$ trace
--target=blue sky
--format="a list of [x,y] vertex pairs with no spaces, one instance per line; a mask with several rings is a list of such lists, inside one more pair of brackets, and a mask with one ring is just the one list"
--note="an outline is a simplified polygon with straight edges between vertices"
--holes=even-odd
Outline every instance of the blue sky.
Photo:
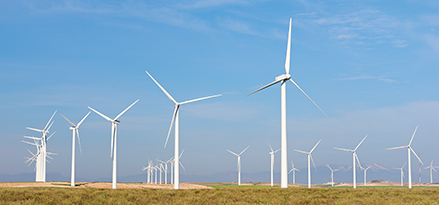
[[[293,18],[291,61],[291,76],[329,116],[325,116],[290,83],[287,88],[288,157],[300,168],[306,168],[306,157],[291,149],[310,150],[318,140],[323,139],[313,154],[316,164],[351,164],[351,155],[332,147],[354,148],[365,135],[369,136],[357,152],[363,164],[378,163],[388,168],[401,166],[408,158],[403,150],[385,151],[387,147],[407,145],[415,127],[420,125],[412,146],[426,164],[437,158],[439,97],[436,93],[439,87],[437,80],[439,61],[439,2],[433,0],[421,1],[409,0],[396,2],[380,1],[298,1],[196,0],[191,1],[9,1],[0,1],[0,114],[0,163],[0,174],[11,174],[34,171],[22,161],[34,148],[21,142],[24,135],[40,135],[24,128],[29,127],[42,128],[55,110],[77,123],[88,112],[87,105],[113,118],[135,100],[141,100],[120,119],[118,147],[118,172],[120,176],[140,174],[148,159],[166,159],[173,156],[173,137],[167,149],[163,148],[173,110],[173,104],[143,71],[149,71],[178,102],[219,93],[224,96],[181,106],[180,115],[180,147],[186,149],[182,160],[187,170],[184,174],[211,174],[216,172],[236,170],[236,158],[225,150],[237,152],[251,145],[242,158],[243,172],[269,171],[269,141],[276,150],[280,145],[280,84],[248,97],[247,94],[273,81],[276,76],[284,73],[285,56],[289,18]],[[80,129],[83,157],[77,157],[77,173],[80,177],[93,179],[111,175],[110,142],[110,123],[92,112]],[[66,176],[70,175],[71,135],[68,122],[57,114],[51,131],[57,131],[48,143],[48,151],[58,153],[48,166],[48,172],[58,172]],[[280,169],[280,155],[276,155],[276,172]]]

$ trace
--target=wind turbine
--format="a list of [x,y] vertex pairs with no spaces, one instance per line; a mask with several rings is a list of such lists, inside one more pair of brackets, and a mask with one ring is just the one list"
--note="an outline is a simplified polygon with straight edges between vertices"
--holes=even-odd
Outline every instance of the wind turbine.
[[311,188],[311,175],[310,168],[311,170],[310,163],[311,160],[314,166],[316,171],[317,171],[313,160],[311,155],[313,151],[316,147],[321,141],[320,139],[316,144],[311,150],[310,152],[307,152],[299,150],[294,149],[294,151],[296,151],[302,153],[307,154],[308,158],[308,188]]
[[424,168],[426,169],[430,169],[430,183],[433,183],[432,171],[434,170],[436,173],[436,169],[435,171],[433,164],[433,160],[432,159],[430,166]]
[[270,144],[270,143],[269,144],[271,150],[272,151],[268,153],[271,155],[271,186],[273,186],[273,179],[274,163],[274,154],[280,150],[281,149],[279,149],[275,151],[274,152]]
[[335,169],[333,170],[327,163],[327,167],[331,170],[331,185],[333,186],[334,185],[333,178],[333,172],[336,171],[341,170],[339,169]]
[[292,172],[293,172],[293,177],[292,175],[293,179],[293,184],[295,184],[295,171],[299,171],[300,173],[300,170],[294,167],[293,160],[292,163],[292,168],[288,173],[288,174]]
[[366,171],[373,165],[368,166],[368,167],[364,169],[363,167],[359,167],[364,170],[364,186],[368,186],[366,184],[367,179],[366,181]]
[[40,129],[33,128],[27,127],[25,128],[27,129],[39,132],[43,134],[41,138],[37,139],[41,141],[41,146],[40,150],[41,154],[39,156],[39,160],[37,160],[37,163],[41,163],[40,166],[39,165],[41,171],[40,172],[41,175],[38,178],[38,175],[36,181],[41,181],[45,182],[46,180],[46,167],[47,149],[46,147],[48,139],[54,134],[54,133],[50,136],[47,139],[47,134],[49,134],[49,130],[53,124],[54,122],[52,120],[57,111],[55,111],[49,120],[46,125],[42,130]]
[[288,188],[287,157],[287,139],[286,116],[286,84],[288,80],[292,82],[315,106],[326,116],[326,115],[321,108],[299,87],[297,83],[291,79],[291,75],[289,74],[290,66],[290,59],[291,37],[291,30],[292,20],[290,17],[289,27],[287,49],[285,65],[285,72],[287,73],[276,77],[274,82],[271,83],[247,95],[249,96],[264,89],[281,82],[281,188]]
[[403,167],[404,167],[406,163],[404,163],[404,165],[400,168],[394,168],[392,169],[396,169],[400,170],[400,174],[401,172],[400,176],[401,174],[401,186],[403,186],[403,177],[404,179]]
[[37,140],[41,140],[39,138],[24,136],[25,138],[29,138],[34,140],[34,143],[29,142],[25,141],[22,140],[22,142],[32,145],[35,145],[37,150],[36,154],[32,153],[28,148],[27,151],[33,156],[29,158],[28,157],[24,157],[28,160],[25,161],[25,163],[29,163],[28,166],[29,166],[35,161],[36,180],[37,181],[43,181],[41,180],[42,172],[42,160],[41,145],[37,143]]
[[179,161],[178,157],[179,149],[179,109],[180,105],[181,105],[202,100],[221,96],[222,94],[205,97],[189,100],[182,102],[177,102],[160,84],[146,71],[145,71],[150,77],[167,96],[170,100],[174,102],[174,107],[175,107],[173,115],[165,144],[165,149],[172,129],[174,121],[175,121],[175,127],[174,131],[175,135],[174,158],[175,158],[174,165],[174,179],[174,189],[179,189],[179,165],[178,167]]
[[[174,170],[173,167],[176,160],[175,161],[175,157],[176,156],[172,157],[168,160],[170,162],[171,166],[171,184],[174,184],[173,171]],[[185,171],[186,171],[182,163],[180,162],[182,161],[178,161],[180,165],[183,169]],[[180,159],[184,151],[184,149],[183,149],[178,158],[179,159]]]
[[82,157],[82,152],[79,135],[79,130],[78,132],[79,127],[82,123],[87,117],[90,113],[92,111],[89,111],[85,117],[76,125],[69,120],[64,116],[65,115],[60,114],[73,126],[69,128],[73,131],[72,140],[72,157],[71,176],[71,186],[75,186],[75,147],[75,135],[77,135],[78,141],[79,146],[81,155]]
[[335,150],[336,149],[344,151],[352,152],[353,154],[353,187],[356,188],[356,162],[355,160],[357,159],[359,164],[360,164],[360,168],[361,166],[360,161],[359,163],[358,157],[356,153],[356,151],[358,148],[366,138],[368,136],[366,135],[363,139],[357,146],[354,150],[340,148],[336,148],[335,146]]
[[241,185],[241,167],[240,158],[243,153],[249,148],[249,146],[243,150],[240,154],[237,154],[227,149],[227,151],[234,155],[238,157],[238,185]]
[[167,164],[171,161],[170,160],[166,161],[167,162],[160,160],[157,161],[162,162],[163,165],[164,163],[164,167],[163,167],[165,178],[164,176],[165,180],[165,184],[167,184],[167,178],[168,172],[167,174],[168,168]]
[[147,171],[147,184],[150,184],[151,180],[150,176],[151,177],[152,162],[150,161],[149,160],[148,166],[143,168],[142,171],[148,170]]
[[411,153],[409,152],[413,152],[413,153],[420,162],[422,165],[423,163],[420,158],[419,158],[411,147],[411,142],[412,144],[413,139],[418,128],[418,126],[417,126],[408,145],[404,146],[389,148],[385,149],[388,150],[390,150],[403,148],[407,148],[408,150],[408,174],[409,188],[412,188],[411,175]]
[[120,117],[129,109],[140,100],[138,99],[128,107],[124,110],[117,116],[113,119],[112,119],[101,113],[90,107],[87,107],[105,119],[111,122],[112,123],[111,138],[111,151],[110,155],[113,159],[113,164],[112,183],[112,188],[115,189],[117,188],[117,125],[120,124],[120,121],[116,120]]

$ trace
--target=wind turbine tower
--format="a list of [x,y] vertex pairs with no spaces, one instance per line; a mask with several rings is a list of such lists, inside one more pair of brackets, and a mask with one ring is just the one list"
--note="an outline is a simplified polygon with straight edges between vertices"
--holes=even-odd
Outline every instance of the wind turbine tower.
[[71,176],[71,186],[75,186],[75,147],[75,134],[77,137],[81,155],[82,157],[82,152],[79,135],[79,130],[78,132],[79,127],[82,123],[87,117],[90,113],[92,111],[89,111],[85,117],[76,125],[69,120],[64,116],[65,115],[60,114],[73,126],[69,128],[73,131],[72,142],[72,157]]
[[321,141],[320,139],[316,144],[311,150],[310,152],[307,152],[294,149],[296,151],[302,153],[307,154],[308,158],[308,188],[311,188],[311,173],[310,169],[311,171],[310,161],[312,161],[314,167],[317,172],[314,161],[313,160],[312,155],[311,155],[313,151],[316,147]]
[[403,167],[404,167],[406,163],[404,163],[404,165],[400,168],[394,168],[392,169],[396,169],[400,170],[401,182],[401,186],[403,186],[403,177],[404,179]]
[[288,80],[292,82],[316,107],[326,116],[326,115],[308,95],[300,88],[296,82],[291,79],[291,75],[289,74],[290,66],[290,61],[291,39],[291,32],[292,20],[290,17],[289,27],[287,49],[285,65],[285,70],[286,74],[283,74],[275,78],[275,81],[247,95],[249,96],[264,89],[281,82],[281,188],[287,188],[288,186],[287,149],[287,138],[286,117],[286,84]]
[[[352,152],[353,154],[353,187],[356,188],[356,158],[358,161],[358,163],[360,163],[358,159],[358,157],[356,153],[356,151],[358,148],[366,138],[368,136],[366,135],[363,139],[357,146],[354,150],[339,148],[334,148],[336,149],[344,151]],[[361,163],[360,166],[361,168]]]
[[149,76],[165,94],[170,100],[174,102],[174,111],[167,137],[164,148],[165,147],[166,149],[167,142],[169,138],[170,133],[172,129],[174,121],[175,121],[175,127],[174,131],[175,135],[174,158],[175,156],[174,167],[174,189],[178,189],[180,188],[179,183],[179,161],[178,157],[179,151],[179,108],[181,105],[206,99],[217,97],[221,96],[221,94],[189,100],[182,102],[177,102],[160,84],[146,71],[145,71]]
[[300,170],[294,167],[293,160],[292,163],[292,168],[288,173],[288,174],[292,172],[293,172],[293,176],[292,174],[293,180],[293,184],[295,184],[295,171],[299,171],[300,173]]
[[436,169],[435,171],[433,164],[433,161],[432,159],[430,166],[424,168],[426,169],[430,169],[430,183],[433,183],[433,178],[432,174],[434,173],[432,173],[433,169],[436,173]]
[[241,185],[241,165],[240,158],[243,153],[249,148],[249,146],[243,150],[240,154],[237,154],[227,149],[227,151],[234,155],[238,157],[238,185]]
[[90,107],[87,107],[105,119],[111,122],[112,123],[111,138],[111,151],[110,155],[113,159],[112,181],[112,188],[115,189],[117,188],[117,125],[121,123],[117,119],[119,118],[128,110],[135,104],[140,100],[137,100],[124,110],[117,116],[113,119],[112,119],[101,113]]
[[365,168],[361,167],[364,171],[364,186],[368,186],[366,184],[367,179],[366,181],[366,174],[367,170],[373,165],[368,166],[368,167],[364,169]]
[[407,148],[408,150],[408,176],[409,188],[412,188],[411,168],[411,151],[414,154],[421,164],[423,164],[423,163],[420,158],[416,155],[415,151],[411,148],[411,144],[415,135],[416,132],[418,128],[418,126],[417,126],[408,145],[404,146],[395,147],[391,148],[387,148],[387,150],[399,149],[403,148]]

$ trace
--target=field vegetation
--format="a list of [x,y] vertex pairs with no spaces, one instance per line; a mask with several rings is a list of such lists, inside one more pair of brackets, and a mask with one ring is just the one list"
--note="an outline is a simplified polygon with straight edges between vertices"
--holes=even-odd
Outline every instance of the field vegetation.
[[285,189],[254,186],[239,187],[233,186],[217,186],[220,188],[210,189],[175,190],[163,189],[117,189],[77,188],[31,187],[9,188],[0,188],[0,204],[353,204],[439,204],[439,189],[435,188],[416,188],[412,189],[404,188],[314,188],[310,189],[293,187]]

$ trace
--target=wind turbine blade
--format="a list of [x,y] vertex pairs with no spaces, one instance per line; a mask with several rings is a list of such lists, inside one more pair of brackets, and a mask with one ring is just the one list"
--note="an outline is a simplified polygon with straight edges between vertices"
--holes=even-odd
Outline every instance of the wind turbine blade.
[[304,151],[293,149],[294,151],[306,154],[311,154],[309,153]]
[[401,146],[397,147],[388,148],[385,150],[390,150],[397,149],[406,148],[409,146]]
[[53,120],[49,126],[46,131],[48,131],[51,127],[53,125],[54,121]]
[[21,141],[27,144],[38,146],[38,145],[33,143],[22,140]]
[[139,101],[139,99],[137,100],[128,107],[117,116],[114,120],[116,120],[121,116],[135,104]]
[[283,80],[277,80],[267,85],[262,87],[263,88],[260,88],[257,90],[247,95],[248,96],[252,95],[253,94],[269,87],[273,85],[282,81]]
[[270,144],[271,143],[268,143],[271,150],[272,153],[273,151],[273,150]]
[[408,146],[410,146],[412,142],[416,132],[418,128],[418,125],[415,129],[415,130],[410,141]]
[[178,111],[179,107],[179,106],[177,103],[176,106],[174,110],[173,116],[172,118],[170,127],[168,133],[165,143],[164,148],[166,148],[169,137],[173,126],[174,121]]
[[249,147],[249,146],[243,150],[239,155],[242,155]]
[[88,106],[89,110],[90,109],[105,119],[112,122],[113,120],[101,113]]
[[227,149],[227,151],[233,154],[234,155],[238,156],[239,158],[239,155]]
[[186,171],[182,163],[181,162],[180,160],[179,162],[184,171]]
[[291,169],[288,173],[289,174],[295,169]]
[[23,136],[26,138],[36,140],[41,140],[41,138],[33,137],[27,136]]
[[332,171],[333,171],[332,168],[328,165],[330,164],[325,165]]
[[48,141],[56,132],[57,131],[54,132],[48,137],[46,141]]
[[365,140],[367,136],[367,134],[357,146],[354,150],[355,152],[357,150],[359,146],[363,143],[364,139]]
[[61,113],[59,114],[63,116],[62,117],[68,121],[73,127],[76,127],[76,125],[69,120],[62,114]]
[[185,150],[186,149],[183,149],[179,156],[179,160],[180,159]]
[[28,152],[32,154],[32,156],[36,155],[34,154],[28,149],[27,150]]
[[290,17],[289,27],[288,38],[287,49],[285,65],[286,74],[289,74],[290,66],[290,57],[291,41],[291,32],[292,20]]
[[222,96],[222,94],[218,94],[218,95],[209,96],[195,99],[182,102],[181,104],[180,102],[180,105],[189,103],[198,101],[211,98]]
[[313,158],[311,154],[310,153],[310,157],[316,172],[317,172],[317,171]]
[[91,112],[90,110],[85,117],[78,123],[77,127],[79,128],[79,127],[82,123],[88,116]]
[[364,169],[361,165],[360,161],[357,154],[355,153],[354,153],[358,163],[361,169]]
[[81,142],[80,144],[79,130],[77,129],[75,129],[77,135],[80,152],[82,158],[83,157],[82,153]]
[[334,149],[345,151],[354,152],[353,150],[346,149],[342,148],[338,148],[334,147]]
[[176,104],[178,104],[178,102],[164,89],[151,75],[146,71],[145,71],[150,77],[159,87],[168,97],[170,99]]
[[321,141],[320,139],[317,143],[312,149],[309,153],[311,154],[313,151]]
[[44,131],[39,129],[27,127],[25,128],[27,129],[39,132],[44,132]]
[[336,169],[332,171],[336,172],[334,171],[339,171],[341,169]]
[[409,148],[417,158],[420,162],[423,166],[424,165],[420,158],[419,158],[411,147],[409,147]]
[[279,150],[274,151],[274,153],[276,153],[282,149],[277,149]]
[[305,95],[321,112],[327,117],[328,117],[324,111],[308,96],[298,85],[299,84],[296,84],[291,78],[289,80]]
[[405,162],[403,166],[402,165],[401,169],[405,166],[407,162]]
[[58,110],[56,110],[51,117],[47,123],[43,130],[46,130],[47,127],[53,118],[57,111]]

